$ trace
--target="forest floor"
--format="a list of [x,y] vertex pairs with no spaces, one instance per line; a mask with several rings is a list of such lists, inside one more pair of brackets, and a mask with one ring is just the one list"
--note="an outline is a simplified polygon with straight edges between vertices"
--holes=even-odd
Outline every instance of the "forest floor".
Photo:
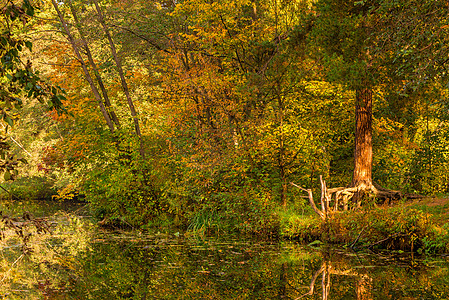
[[430,214],[432,220],[439,225],[444,225],[445,222],[449,222],[449,198],[437,197],[422,198],[424,199],[415,200],[405,204],[405,206],[419,210]]
[[[443,206],[449,203],[449,198],[435,197],[425,197],[427,198],[418,199],[408,202],[406,202],[407,204],[412,206],[414,205],[418,205],[437,206]],[[400,204],[400,202],[397,203]]]
[[411,204],[422,203],[420,204],[425,204],[429,206],[445,205],[449,203],[449,198],[443,198],[436,197],[432,198],[426,198],[412,202]]

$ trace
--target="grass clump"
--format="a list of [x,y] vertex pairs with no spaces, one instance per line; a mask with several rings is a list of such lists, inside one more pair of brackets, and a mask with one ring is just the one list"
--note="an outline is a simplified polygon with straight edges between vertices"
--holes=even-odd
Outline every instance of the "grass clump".
[[302,206],[300,207],[296,206],[291,206],[284,210],[280,210],[277,212],[279,219],[280,226],[279,231],[281,236],[291,239],[300,240],[298,241],[307,242],[315,240],[320,235],[321,221],[319,217],[317,217],[311,208]]

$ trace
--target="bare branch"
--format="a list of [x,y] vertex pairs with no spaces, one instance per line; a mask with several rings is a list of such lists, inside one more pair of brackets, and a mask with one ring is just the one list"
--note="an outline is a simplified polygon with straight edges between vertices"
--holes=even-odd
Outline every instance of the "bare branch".
[[290,184],[308,193],[308,196],[309,202],[312,208],[323,220],[326,219],[326,214],[318,209],[315,204],[313,198],[312,190],[310,189],[306,189],[299,186],[292,182],[290,182]]

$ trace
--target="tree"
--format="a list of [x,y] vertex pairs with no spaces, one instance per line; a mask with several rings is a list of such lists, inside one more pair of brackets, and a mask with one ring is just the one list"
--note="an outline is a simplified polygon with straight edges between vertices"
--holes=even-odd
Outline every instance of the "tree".
[[[313,85],[305,81],[313,66],[309,60],[301,59],[291,36],[297,12],[307,8],[306,1],[296,1],[283,5],[275,1],[218,1],[211,3],[204,1],[186,1],[176,6],[173,15],[179,24],[172,36],[172,48],[168,48],[166,64],[169,69],[164,74],[167,98],[177,104],[175,110],[184,116],[178,119],[187,121],[180,126],[189,127],[192,131],[184,131],[182,141],[186,141],[185,135],[189,133],[193,146],[187,148],[184,143],[182,149],[195,149],[193,155],[197,157],[197,170],[214,170],[204,179],[220,186],[225,181],[221,174],[238,174],[236,181],[243,186],[251,182],[251,190],[262,189],[270,199],[275,194],[285,208],[289,195],[288,182],[291,177],[309,178],[299,171],[310,152],[320,152],[316,148],[316,136],[311,137],[305,111],[301,106],[306,100],[314,97],[307,90]],[[224,187],[216,187],[215,192],[229,193],[230,188],[243,189],[230,184]]]
[[321,60],[326,69],[325,73],[328,80],[344,85],[347,89],[355,91],[355,117],[354,160],[353,178],[349,188],[340,193],[354,193],[358,207],[361,203],[361,196],[368,192],[372,192],[379,197],[389,197],[399,194],[395,191],[388,191],[374,185],[372,171],[373,158],[372,131],[373,109],[373,95],[375,91],[388,75],[387,69],[383,64],[389,53],[379,50],[379,40],[384,27],[378,25],[382,15],[378,12],[380,1],[355,1],[323,0],[316,3],[316,13],[313,20],[313,27],[309,42],[313,45],[312,49],[318,54],[317,59]]
[[[108,126],[111,133],[115,132],[114,131],[114,125],[111,119],[110,115],[106,109],[103,101],[97,87],[90,74],[87,66],[80,52],[79,47],[76,42],[74,37],[70,30],[66,21],[59,7],[61,5],[54,0],[51,1],[57,13],[62,26],[69,41],[78,60],[82,67],[85,77],[89,84],[97,102],[103,116]],[[88,46],[87,45],[84,38],[81,39],[84,44],[84,46]]]
[[369,8],[369,3],[365,2],[330,0],[317,1],[317,16],[312,34],[314,40],[319,45],[317,49],[323,56],[324,62],[328,69],[327,77],[331,80],[343,84],[349,89],[355,91],[355,128],[354,151],[354,168],[351,186],[363,190],[369,190],[373,188],[372,173],[372,115],[373,89],[378,79],[379,74],[375,62],[376,57],[372,57],[373,42],[371,35],[375,23]]
[[378,16],[378,27],[376,35],[377,47],[375,51],[379,53],[384,52],[384,59],[382,63],[389,72],[389,78],[395,79],[401,89],[407,88],[407,92],[417,91],[421,88],[434,81],[440,81],[444,84],[448,84],[448,75],[447,70],[449,61],[448,57],[449,51],[448,41],[449,19],[445,12],[448,8],[448,1],[423,1],[409,0],[398,3],[388,0],[384,0],[372,8]]
[[378,197],[391,197],[401,195],[401,193],[384,189],[373,183],[372,167],[373,161],[372,129],[373,113],[373,92],[384,89],[383,96],[395,90],[403,94],[421,91],[435,80],[446,77],[447,53],[447,16],[441,12],[448,5],[443,1],[428,1],[424,2],[408,1],[399,3],[391,1],[356,1],[322,0],[315,3],[316,10],[311,18],[307,19],[312,28],[309,37],[309,42],[317,60],[321,62],[324,67],[326,77],[330,81],[336,82],[355,92],[355,117],[354,160],[353,178],[349,188],[338,192],[340,194],[355,195],[354,199],[358,207],[361,203],[361,195],[371,192]]
[[386,0],[379,3],[377,10],[380,31],[377,35],[378,45],[376,51],[385,53],[382,63],[388,73],[388,81],[385,85],[387,96],[392,104],[399,103],[399,109],[409,108],[408,119],[416,121],[407,127],[408,134],[414,134],[411,139],[416,144],[408,177],[411,178],[408,182],[414,189],[429,193],[445,192],[448,181],[444,171],[447,167],[447,130],[447,102],[446,95],[448,86],[448,56],[449,52],[448,41],[449,20],[446,12],[449,4],[445,1],[402,1],[401,4]]
[[[67,1],[62,3],[53,0],[51,12],[56,11],[57,17],[51,24],[53,31],[59,32],[69,43],[54,38],[45,49],[45,54],[52,56],[53,63],[49,72],[53,80],[60,81],[67,87],[69,95],[66,105],[71,114],[57,119],[65,133],[63,138],[42,154],[43,160],[58,178],[58,185],[69,181],[72,188],[79,189],[92,206],[97,216],[108,220],[112,218],[134,225],[143,225],[166,208],[160,204],[159,181],[163,180],[163,175],[156,179],[154,166],[160,153],[156,153],[158,145],[149,143],[153,137],[148,131],[152,124],[146,124],[142,131],[138,113],[139,105],[146,104],[149,89],[142,80],[145,69],[141,62],[122,51],[123,47],[117,46],[116,29],[112,24],[120,23],[121,19],[120,14],[116,14],[115,8],[122,6],[122,2],[92,5],[84,1]],[[140,103],[133,103],[137,94],[141,96]],[[144,157],[144,151],[150,157]],[[116,114],[117,121],[113,121]],[[61,195],[65,189],[61,189]]]
[[33,19],[36,7],[31,4],[29,0],[19,1],[9,0],[2,4],[0,19],[0,80],[1,84],[0,91],[0,109],[2,124],[5,129],[5,133],[0,139],[0,153],[2,160],[0,164],[0,169],[4,174],[4,179],[7,180],[13,179],[17,174],[16,168],[18,161],[27,162],[23,158],[16,160],[10,152],[10,146],[7,141],[8,137],[8,126],[12,126],[16,117],[14,112],[20,107],[25,99],[30,98],[36,98],[42,102],[48,100],[47,105],[49,109],[55,108],[58,112],[62,111],[62,105],[61,100],[65,99],[60,88],[49,83],[42,77],[40,76],[39,71],[35,71],[30,60],[24,61],[27,51],[32,51],[32,43],[27,37],[22,34],[28,31],[29,22]]
[[[95,83],[91,76],[87,65],[80,51],[80,47],[74,37],[59,7],[61,5],[55,1],[52,2],[65,33],[84,71],[85,77],[89,84],[111,133],[114,133],[114,124],[120,128],[120,123],[115,112],[110,100],[97,66],[94,60],[85,36],[84,30],[78,18],[77,13],[72,1],[66,1],[71,13],[81,40],[82,48],[85,50],[89,65],[93,70],[97,82]],[[140,141],[140,154],[144,157],[144,150],[138,116],[134,103],[131,97],[121,62],[117,54],[116,48],[101,8],[97,1],[94,1],[95,11],[95,16],[101,27],[106,37],[111,50],[112,55],[120,80],[121,85],[133,120],[135,133]],[[102,91],[103,100],[98,90],[97,83]],[[81,2],[82,7],[85,9],[85,4]]]

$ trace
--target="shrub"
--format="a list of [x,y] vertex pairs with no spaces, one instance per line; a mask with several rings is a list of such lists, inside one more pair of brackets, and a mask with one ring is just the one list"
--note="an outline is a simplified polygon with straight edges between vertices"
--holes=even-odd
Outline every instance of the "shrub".
[[21,177],[12,182],[4,183],[2,185],[3,188],[0,193],[0,198],[3,199],[17,198],[21,200],[51,200],[53,195],[55,195],[56,191],[53,186],[53,180],[47,177],[35,176],[29,177]]

